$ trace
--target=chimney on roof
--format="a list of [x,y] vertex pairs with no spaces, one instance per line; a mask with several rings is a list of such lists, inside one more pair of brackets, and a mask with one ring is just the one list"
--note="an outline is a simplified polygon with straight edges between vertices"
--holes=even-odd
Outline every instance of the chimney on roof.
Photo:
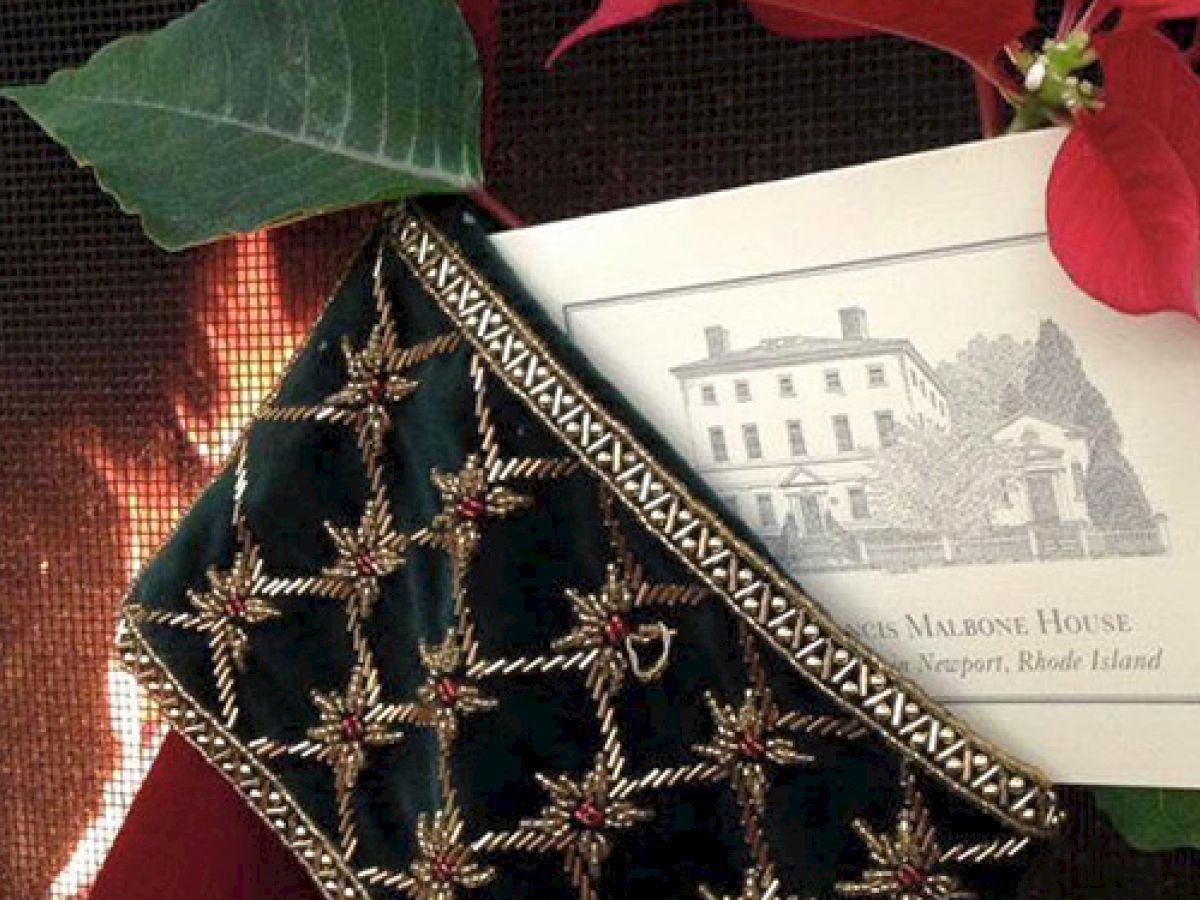
[[718,325],[713,325],[705,328],[705,336],[709,358],[714,359],[724,356],[729,350],[729,333],[726,327]]
[[856,306],[839,309],[839,313],[842,335],[843,339],[849,341],[862,341],[868,339],[868,330],[865,310]]

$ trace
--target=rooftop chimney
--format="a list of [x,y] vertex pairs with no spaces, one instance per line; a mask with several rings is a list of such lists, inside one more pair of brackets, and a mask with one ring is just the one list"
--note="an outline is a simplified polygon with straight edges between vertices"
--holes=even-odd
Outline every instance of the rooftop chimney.
[[839,310],[839,314],[842,334],[843,339],[849,341],[862,341],[868,339],[868,331],[865,311],[860,307],[847,307]]
[[705,328],[705,337],[707,344],[708,356],[711,360],[724,356],[729,350],[729,332],[725,327],[718,325],[713,325]]

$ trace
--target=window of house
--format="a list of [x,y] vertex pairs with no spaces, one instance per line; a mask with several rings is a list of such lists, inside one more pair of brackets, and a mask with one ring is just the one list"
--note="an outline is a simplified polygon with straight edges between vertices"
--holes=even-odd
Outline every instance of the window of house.
[[734,383],[735,391],[735,399],[739,402],[749,402],[751,399],[751,394],[749,382],[743,379],[739,379]]
[[880,448],[887,448],[895,445],[896,441],[896,426],[894,414],[890,411],[876,411],[875,416]]
[[850,504],[851,517],[856,520],[862,520],[870,517],[870,511],[866,491],[862,488],[851,488],[847,490]]
[[803,456],[807,455],[807,450],[801,420],[789,420],[786,425],[790,452],[792,456]]
[[702,403],[705,405],[717,405],[717,395],[715,386],[711,384],[703,384],[700,390]]
[[709,432],[710,448],[714,462],[720,463],[729,462],[728,449],[725,436],[724,429],[720,427],[710,427]]
[[756,494],[756,500],[759,520],[762,527],[771,528],[777,527],[777,522],[775,509],[772,496],[769,494]]
[[1014,504],[1012,493],[1012,487],[1006,480],[1001,486],[1001,501],[1004,508],[1012,508]]
[[841,379],[840,371],[835,369],[825,370],[824,374],[826,391],[832,393],[839,393],[843,392],[843,387]]
[[886,379],[884,367],[881,365],[872,365],[867,367],[868,377],[868,385],[872,388],[886,387]]
[[760,459],[762,456],[762,450],[758,427],[756,424],[743,424],[742,429],[746,454],[749,459]]
[[738,513],[738,496],[735,494],[727,494],[721,495],[721,499],[728,509],[735,514]]
[[832,422],[836,445],[838,452],[848,452],[853,450],[854,446],[852,434],[848,417],[844,415],[837,415],[832,417]]
[[780,397],[790,398],[796,396],[795,385],[793,376],[789,375],[782,375],[778,377],[779,393]]
[[910,381],[915,388],[918,384],[918,379],[915,371],[910,370]]
[[1080,500],[1084,499],[1085,495],[1085,475],[1083,467],[1078,461],[1074,461],[1071,466],[1075,493],[1075,499]]
[[929,394],[927,382],[926,383],[923,379],[920,383],[920,389],[923,397],[928,398]]

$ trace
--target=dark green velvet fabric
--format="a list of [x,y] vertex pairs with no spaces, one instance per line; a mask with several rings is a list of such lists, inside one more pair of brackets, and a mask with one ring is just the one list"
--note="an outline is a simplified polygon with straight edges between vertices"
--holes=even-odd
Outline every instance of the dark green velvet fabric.
[[[536,505],[521,515],[489,522],[467,585],[485,658],[540,653],[573,625],[566,588],[597,589],[609,555],[594,481],[581,469],[566,479],[520,486]],[[545,798],[532,774],[586,770],[597,752],[597,726],[582,676],[568,674],[489,681],[499,709],[464,719],[452,764],[468,836],[509,828],[537,813]],[[868,861],[849,824],[858,816],[889,830],[901,801],[901,758],[870,737],[857,742],[806,741],[819,764],[775,770],[766,816],[767,836],[785,896],[833,898],[836,879],[856,876]],[[245,514],[269,572],[283,577],[311,573],[332,562],[335,554],[322,522],[353,526],[365,503],[366,483],[352,429],[334,424],[259,422],[249,432]],[[748,860],[733,794],[725,783],[666,791],[648,800],[655,818],[618,836],[599,885],[603,897],[696,898],[700,884],[737,897]],[[662,614],[680,633],[665,676],[649,685],[630,678],[617,709],[633,772],[697,761],[693,745],[707,741],[713,729],[703,692],[712,690],[735,703],[747,686],[732,614],[716,601]],[[300,742],[316,720],[310,691],[340,689],[353,660],[341,604],[319,597],[282,598],[283,616],[252,629],[248,666],[238,679],[238,738]],[[389,483],[397,529],[416,530],[438,513],[441,504],[429,472],[457,470],[476,445],[466,346],[413,368],[421,387],[393,408],[387,447]],[[409,728],[401,744],[372,752],[355,796],[360,842],[355,864],[404,871],[413,858],[416,816],[438,807],[437,746],[431,729]],[[404,567],[383,580],[381,600],[365,627],[379,663],[385,701],[412,697],[424,678],[417,644],[437,641],[453,619],[449,564],[435,547],[411,547]],[[150,609],[189,613],[188,589],[204,590],[209,566],[229,566],[234,546],[231,518],[234,474],[226,470],[206,492],[132,590],[132,600]],[[375,245],[367,247],[315,328],[278,394],[279,404],[316,404],[345,383],[341,339],[362,342],[374,320],[370,288]],[[481,215],[440,200],[426,209],[553,345],[558,355],[699,494],[717,503],[674,454],[555,331],[489,251]],[[498,876],[477,895],[502,898],[576,897],[557,853],[488,855]],[[196,631],[148,623],[140,629],[183,686],[208,709],[219,708],[207,639]],[[448,321],[395,257],[386,257],[386,276],[405,345],[449,331]],[[568,452],[494,379],[490,384],[494,421],[507,454],[560,457]],[[330,769],[318,761],[282,757],[270,763],[311,817],[331,836],[337,831]],[[1003,833],[998,824],[924,782],[943,843]],[[650,582],[685,583],[689,574],[623,513],[622,527]],[[771,685],[782,707],[837,713],[782,661],[767,657]],[[969,867],[963,879],[983,897],[1007,897],[1012,865]],[[379,897],[402,896],[383,887],[371,889]],[[730,523],[745,541],[754,537]]]

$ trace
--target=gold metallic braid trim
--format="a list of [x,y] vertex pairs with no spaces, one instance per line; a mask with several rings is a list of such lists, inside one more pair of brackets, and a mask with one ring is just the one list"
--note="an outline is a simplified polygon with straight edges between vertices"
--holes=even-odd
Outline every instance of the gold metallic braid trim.
[[[230,782],[247,804],[277,835],[310,876],[326,900],[373,900],[340,858],[340,851],[305,814],[300,804],[251,751],[206,711],[205,707],[181,686],[141,633],[137,623],[155,619],[143,616],[133,590],[126,595],[118,618],[115,645],[117,659],[163,713],[173,728]],[[213,478],[223,477],[232,469],[242,478],[240,466],[252,428],[274,404],[283,386],[309,346],[307,339],[296,348],[254,414],[248,417]],[[371,227],[356,245],[339,271],[332,292],[310,328],[310,334],[323,324],[343,283],[360,262],[363,252],[377,237],[377,227]],[[169,533],[142,562],[132,582],[135,586],[163,548],[171,541],[204,495],[202,491],[179,517]],[[159,619],[159,624],[183,624]]]
[[248,801],[248,806],[283,840],[328,900],[372,900],[347,866],[340,851],[325,838],[323,831],[308,818],[300,804],[262,762],[180,685],[137,629],[134,615],[124,611],[117,632],[117,650],[120,662],[133,674],[176,731],[190,744]]
[[1039,772],[1013,759],[977,735],[861,643],[845,633],[821,607],[772,563],[738,538],[714,511],[691,494],[618,419],[611,415],[555,357],[541,337],[519,316],[509,302],[423,215],[406,206],[394,212],[390,225],[391,245],[419,281],[502,382],[618,497],[629,512],[797,671],[840,706],[868,725],[879,737],[950,790],[1024,834],[1047,836],[1059,830],[1064,815],[1051,783]]

